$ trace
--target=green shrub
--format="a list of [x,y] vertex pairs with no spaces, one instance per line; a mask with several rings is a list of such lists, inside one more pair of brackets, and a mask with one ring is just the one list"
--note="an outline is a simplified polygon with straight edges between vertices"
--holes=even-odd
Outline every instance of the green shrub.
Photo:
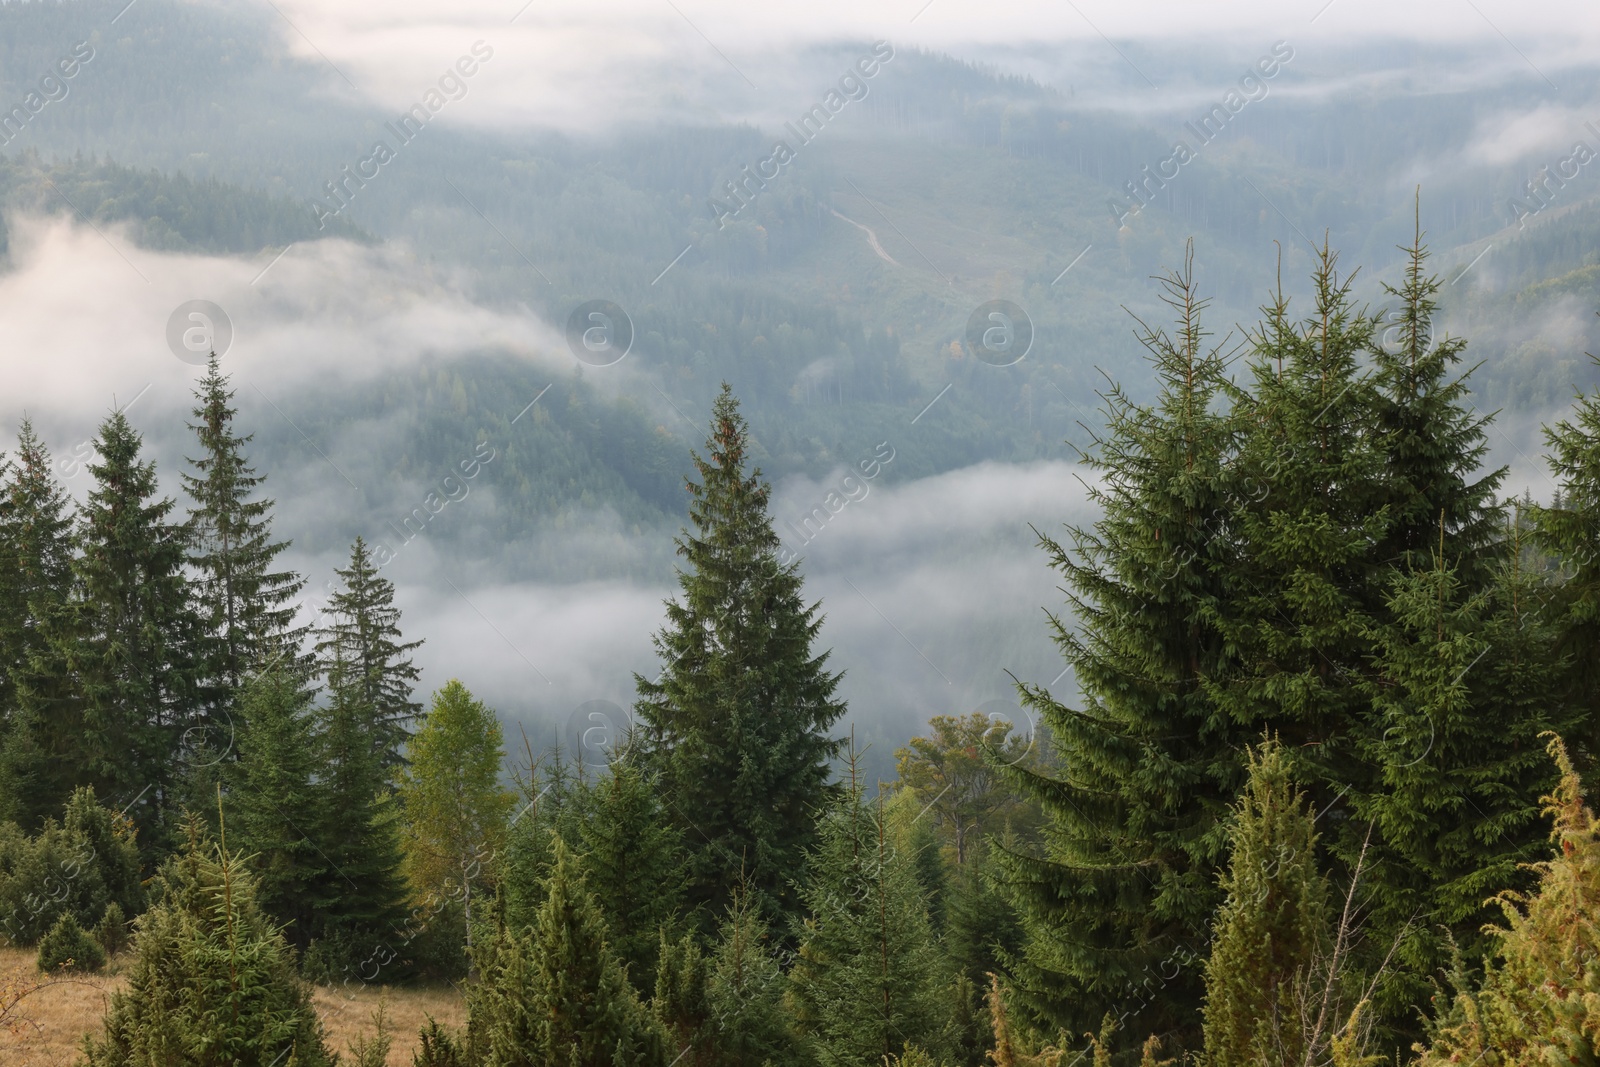
[[38,969],[46,972],[67,971],[100,971],[106,962],[106,954],[98,942],[82,929],[71,912],[62,912],[39,944]]

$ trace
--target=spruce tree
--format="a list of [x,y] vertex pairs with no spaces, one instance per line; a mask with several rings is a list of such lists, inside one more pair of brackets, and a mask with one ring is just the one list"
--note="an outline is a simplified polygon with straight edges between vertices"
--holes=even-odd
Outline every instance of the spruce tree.
[[784,1002],[786,979],[771,946],[767,928],[742,889],[736,889],[709,955],[703,955],[693,934],[686,934],[675,942],[663,937],[652,1011],[665,1030],[670,1048],[687,1067],[742,1067],[746,1064],[798,1067],[811,1063],[802,1040],[793,1027]]
[[319,837],[333,811],[315,744],[314,714],[296,663],[279,663],[247,682],[237,710],[237,760],[227,767],[229,826],[237,853],[252,871],[256,903],[296,948],[303,951],[322,928],[324,916],[349,894],[362,892],[360,886],[338,874]]
[[1399,931],[1405,932],[1372,1004],[1378,1021],[1408,1019],[1457,949],[1474,968],[1492,947],[1483,930],[1492,917],[1487,901],[1505,889],[1526,887],[1528,866],[1544,855],[1545,841],[1537,799],[1555,785],[1555,773],[1538,739],[1542,733],[1572,729],[1583,721],[1581,711],[1561,700],[1553,629],[1540,611],[1543,580],[1525,570],[1521,522],[1515,518],[1504,528],[1508,554],[1485,586],[1469,581],[1475,566],[1436,554],[1431,568],[1395,576],[1389,606],[1391,621],[1377,631],[1379,676],[1370,683],[1374,720],[1359,753],[1382,773],[1371,789],[1351,793],[1354,817],[1375,827],[1367,878],[1376,889],[1367,917],[1370,951],[1386,954]]
[[669,820],[650,781],[633,765],[625,761],[614,763],[605,777],[586,792],[579,832],[582,850],[580,858],[585,880],[606,921],[611,946],[640,990],[648,990],[656,972],[657,956],[664,927],[670,927],[677,918],[683,893],[683,842],[679,831]]
[[214,353],[196,390],[195,422],[190,424],[198,439],[201,455],[188,461],[193,471],[183,473],[183,483],[193,502],[186,526],[188,562],[195,573],[193,597],[204,627],[201,690],[208,723],[223,723],[249,675],[285,657],[295,657],[302,632],[291,627],[296,608],[290,603],[305,582],[296,573],[271,569],[289,542],[272,540],[270,516],[273,500],[253,499],[264,479],[249,464],[243,448],[252,437],[234,432],[233,393]]
[[1557,649],[1565,659],[1563,698],[1582,709],[1585,725],[1567,739],[1587,782],[1594,782],[1600,767],[1600,395],[1579,395],[1570,415],[1545,429],[1546,459],[1558,486],[1552,503],[1530,509],[1538,544],[1552,555],[1563,576],[1550,591],[1547,612],[1556,628]]
[[1041,685],[1020,686],[1022,703],[1038,712],[1062,757],[1059,773],[1014,761],[1005,772],[1049,816],[1044,856],[1009,849],[997,853],[998,876],[1027,934],[1021,951],[1007,956],[1012,1000],[1034,1019],[1078,1034],[1096,1028],[1107,1011],[1120,1011],[1139,983],[1176,969],[1162,993],[1126,1023],[1130,1032],[1195,1032],[1201,991],[1198,972],[1176,962],[1200,957],[1205,928],[1220,899],[1214,878],[1225,856],[1224,823],[1243,776],[1235,746],[1239,731],[1219,708],[1211,686],[1234,666],[1217,613],[1234,593],[1231,518],[1233,497],[1255,491],[1231,462],[1236,433],[1226,413],[1216,410],[1225,393],[1223,351],[1208,345],[1190,251],[1182,270],[1159,279],[1175,316],[1177,333],[1139,324],[1158,394],[1149,405],[1137,403],[1118,386],[1106,394],[1106,430],[1084,462],[1104,476],[1090,490],[1102,513],[1092,527],[1069,526],[1065,542],[1041,535],[1040,543],[1065,579],[1073,621],[1052,615],[1051,632],[1082,688],[1082,707],[1071,707]]
[[328,624],[317,631],[316,655],[330,686],[349,704],[363,708],[384,766],[390,769],[402,762],[402,748],[410,736],[409,725],[421,713],[421,704],[411,699],[419,674],[409,657],[422,641],[404,642],[399,626],[400,612],[394,605],[394,584],[381,576],[362,537],[353,542],[349,567],[335,572],[344,585],[328,600]]
[[1206,1067],[1257,1067],[1262,1064],[1300,1064],[1304,1055],[1304,1027],[1299,1008],[1307,999],[1314,963],[1327,948],[1329,929],[1327,885],[1317,867],[1315,816],[1291,779],[1289,764],[1280,744],[1269,741],[1250,753],[1249,776],[1231,832],[1230,863],[1220,883],[1226,897],[1214,923],[1210,956],[1205,965],[1204,1051]]
[[326,1049],[308,988],[295,976],[292,954],[285,940],[256,904],[254,881],[240,858],[220,843],[205,841],[199,821],[190,819],[187,850],[164,869],[159,903],[147,913],[137,930],[127,987],[113,994],[101,1036],[85,1039],[85,1067],[229,1067],[236,1064],[289,1067],[331,1067],[335,1059]]
[[615,1067],[622,1064],[657,1067],[667,1064],[661,1033],[630,987],[625,968],[608,946],[604,919],[585,885],[579,865],[558,837],[554,839],[554,863],[543,906],[527,935],[502,934],[470,1008],[470,1025],[474,1047],[481,1050],[483,1067]]
[[47,639],[60,628],[73,590],[71,502],[52,472],[49,455],[26,417],[21,424],[16,459],[0,467],[0,818],[12,819],[29,829],[38,829],[46,816],[55,812],[70,789],[70,769],[49,757],[45,727],[34,715],[41,709],[60,706],[70,684],[70,669]]
[[317,936],[329,941],[334,953],[357,956],[344,962],[357,963],[367,956],[378,933],[401,922],[404,888],[401,872],[400,811],[389,789],[381,742],[374,734],[370,705],[361,699],[358,687],[343,683],[345,665],[336,659],[330,672],[328,700],[314,712],[318,787],[322,795],[322,808],[306,812],[328,869],[328,904],[318,917]]
[[66,785],[92,784],[101,798],[128,803],[144,848],[156,848],[166,840],[176,784],[177,756],[184,731],[195,723],[199,622],[189,603],[184,572],[183,531],[170,520],[174,502],[158,496],[154,464],[141,459],[141,438],[119,411],[103,422],[96,444],[98,460],[87,468],[96,481],[81,512],[78,540],[82,552],[73,562],[76,594],[49,635],[49,664],[36,657],[35,675],[43,679],[65,663],[74,684],[67,690],[29,684],[22,700],[41,729],[42,747],[67,773]]
[[713,917],[727,907],[731,887],[744,878],[768,916],[788,913],[794,905],[791,884],[813,839],[816,810],[828,797],[828,763],[838,746],[826,733],[845,708],[835,697],[840,676],[826,671],[827,653],[813,654],[812,645],[822,624],[818,604],[805,604],[797,561],[780,562],[779,543],[767,512],[770,490],[757,469],[746,473],[749,431],[726,383],[714,406],[706,457],[693,456],[700,481],[688,481],[691,526],[676,542],[689,569],[679,571],[680,597],[666,602],[667,623],[654,639],[655,650],[667,666],[657,682],[635,675],[646,759],[660,777],[663,794],[690,847],[689,901]]
[[853,1067],[903,1053],[907,1046],[936,1047],[943,1035],[938,992],[944,976],[912,859],[894,851],[882,808],[865,806],[859,785],[852,780],[848,793],[833,805],[820,824],[817,845],[810,858],[810,876],[800,893],[809,913],[800,932],[800,953],[790,974],[793,1016],[823,1067]]

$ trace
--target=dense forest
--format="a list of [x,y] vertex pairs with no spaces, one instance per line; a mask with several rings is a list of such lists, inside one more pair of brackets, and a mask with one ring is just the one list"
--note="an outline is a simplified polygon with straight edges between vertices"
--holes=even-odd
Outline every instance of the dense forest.
[[[1600,401],[1585,396],[1545,434],[1559,495],[1547,505],[1505,496],[1468,389],[1467,341],[1437,326],[1440,288],[1419,229],[1381,317],[1357,301],[1335,253],[1323,247],[1304,309],[1277,293],[1248,333],[1243,358],[1213,342],[1190,257],[1160,279],[1171,324],[1139,324],[1154,399],[1108,387],[1087,463],[1096,517],[1039,539],[1068,597],[1049,625],[1082,699],[1019,678],[1018,697],[1046,727],[1028,736],[987,715],[939,715],[895,754],[895,779],[869,782],[854,738],[799,560],[780,548],[752,425],[725,384],[692,464],[675,591],[654,641],[661,673],[636,677],[635,727],[593,749],[534,751],[459,679],[423,698],[382,549],[356,538],[330,597],[310,603],[236,415],[232,382],[214,357],[196,386],[181,496],[168,495],[135,425],[119,410],[100,425],[83,500],[69,498],[30,422],[0,468],[0,909],[6,941],[37,948],[43,971],[94,970],[121,953],[130,978],[82,1052],[88,1066],[334,1063],[308,989],[446,980],[466,990],[467,1024],[422,1031],[418,1067],[639,1064],[1007,1067],[1077,1062],[1232,1065],[1583,1062],[1594,1053],[1600,831],[1583,798],[1600,773],[1595,607],[1600,499]],[[640,495],[666,493],[659,470],[640,473]]]

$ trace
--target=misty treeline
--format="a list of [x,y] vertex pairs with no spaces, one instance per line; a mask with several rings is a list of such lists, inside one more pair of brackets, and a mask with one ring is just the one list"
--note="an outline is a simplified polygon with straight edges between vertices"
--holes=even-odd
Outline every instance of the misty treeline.
[[636,726],[596,769],[556,751],[510,758],[496,714],[453,679],[423,709],[391,586],[359,538],[326,609],[308,624],[295,611],[303,579],[279,566],[269,500],[234,427],[229,387],[214,360],[198,385],[184,512],[160,493],[138,435],[119,412],[101,425],[86,501],[72,506],[28,424],[6,462],[1,517],[1,899],[8,940],[40,946],[41,967],[91,967],[120,951],[130,980],[84,1048],[90,1065],[332,1063],[306,983],[462,982],[469,1022],[420,1034],[420,1067],[540,1065],[1055,1065],[1074,1062],[1233,1066],[1579,1062],[1595,1057],[1600,834],[1582,795],[1597,773],[1600,611],[1600,403],[1585,397],[1547,436],[1559,494],[1548,504],[1503,499],[1466,386],[1465,341],[1433,331],[1437,290],[1419,234],[1385,321],[1368,314],[1325,249],[1304,312],[1275,294],[1248,336],[1211,343],[1191,264],[1161,279],[1175,326],[1139,325],[1158,390],[1145,404],[1112,387],[1088,462],[1099,518],[1041,541],[1068,592],[1069,610],[1049,623],[1082,696],[1074,707],[1028,679],[1019,694],[1043,723],[1035,738],[981,716],[940,716],[897,754],[898,780],[872,788],[836,727],[845,711],[797,561],[783,565],[745,419],[725,386],[691,477],[678,587],[654,642],[662,673],[637,679]]

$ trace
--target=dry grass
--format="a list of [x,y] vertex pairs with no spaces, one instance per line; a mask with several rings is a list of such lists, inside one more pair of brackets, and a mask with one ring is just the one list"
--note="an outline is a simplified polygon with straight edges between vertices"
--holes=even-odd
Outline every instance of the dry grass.
[[[98,1027],[111,995],[124,981],[120,972],[126,956],[113,961],[106,973],[53,981],[36,971],[34,951],[0,946],[0,999],[6,989],[35,983],[41,986],[14,1006],[15,1028],[0,1027],[0,1063],[8,1067],[70,1067],[77,1062],[83,1034]],[[324,1023],[328,1048],[342,1053],[349,1063],[348,1047],[357,1037],[371,1037],[374,1032],[373,1016],[381,996],[386,998],[385,1012],[394,1041],[388,1060],[389,1067],[410,1067],[419,1029],[430,1015],[446,1026],[459,1027],[465,1023],[465,1006],[457,990],[447,987],[427,988],[362,986],[341,990],[319,987],[314,991],[314,1003]]]

